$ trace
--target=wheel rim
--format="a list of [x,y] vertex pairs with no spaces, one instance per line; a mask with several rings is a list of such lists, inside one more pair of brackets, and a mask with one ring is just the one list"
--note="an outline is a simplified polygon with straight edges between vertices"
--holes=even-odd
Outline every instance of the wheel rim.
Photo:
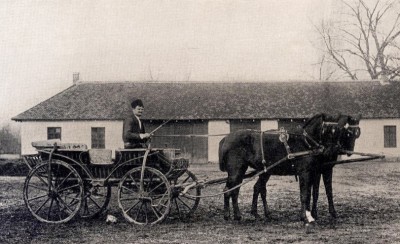
[[[172,191],[171,208],[169,217],[174,218],[178,218],[182,219],[190,217],[198,207],[200,200],[201,190],[200,186],[190,188],[186,193],[188,195],[179,195],[184,190],[185,186],[191,185],[196,183],[197,178],[194,174],[187,170],[183,175],[178,178],[171,181]],[[197,197],[191,197],[195,195]]]
[[48,223],[63,223],[72,219],[79,211],[81,206],[83,191],[83,185],[82,180],[77,171],[72,167],[66,163],[59,161],[52,161],[50,168],[47,162],[36,166],[35,168],[31,170],[26,179],[24,186],[24,199],[25,203],[32,215],[40,221]]
[[140,182],[141,168],[139,167],[131,170],[123,177],[119,185],[118,192],[118,200],[119,206],[122,210],[124,216],[129,222],[140,225],[152,225],[161,222],[168,215],[170,208],[171,190],[169,182],[161,172],[153,168],[145,167],[144,172],[143,191],[140,190]]
[[80,216],[83,218],[95,218],[102,214],[106,209],[110,201],[111,197],[111,185],[101,186],[93,186],[92,182],[88,182],[84,184],[84,192],[82,200],[82,205],[80,211]]

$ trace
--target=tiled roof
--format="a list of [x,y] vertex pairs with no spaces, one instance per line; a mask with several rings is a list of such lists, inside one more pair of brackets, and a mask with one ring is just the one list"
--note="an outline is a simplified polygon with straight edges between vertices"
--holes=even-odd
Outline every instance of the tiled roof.
[[125,118],[130,112],[129,103],[130,97],[138,97],[144,101],[145,109],[143,119],[229,119],[233,118],[248,119],[306,118],[320,112],[355,114],[361,113],[364,118],[400,118],[400,83],[382,85],[376,81],[356,82],[265,82],[237,83],[149,82],[93,82],[79,83],[69,88],[13,118],[18,121],[37,120],[119,120]]

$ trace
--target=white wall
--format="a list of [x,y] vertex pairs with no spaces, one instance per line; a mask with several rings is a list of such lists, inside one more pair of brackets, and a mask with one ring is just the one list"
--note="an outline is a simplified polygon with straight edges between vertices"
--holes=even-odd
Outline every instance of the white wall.
[[[224,120],[219,120],[215,121],[209,121],[208,124],[208,135],[212,135],[208,137],[208,161],[213,162],[218,162],[218,152],[219,144],[220,140],[224,137],[224,134],[229,134],[230,130],[230,126],[228,122]],[[220,136],[212,136],[213,135],[222,135]]]
[[278,129],[278,120],[262,120],[261,123],[261,131],[264,131],[274,129]]
[[[383,153],[387,157],[400,157],[400,119],[362,119],[360,122],[361,135],[356,142],[355,151],[369,153]],[[384,126],[396,126],[396,130],[397,148],[384,148]]]
[[61,136],[62,142],[69,143],[81,143],[86,144],[90,149],[91,145],[91,127],[105,127],[105,147],[108,149],[112,149],[123,148],[122,131],[123,121],[67,121],[45,122],[34,122],[28,121],[21,124],[21,154],[27,154],[36,153],[35,148],[31,147],[31,142],[47,140],[47,127],[61,127]]

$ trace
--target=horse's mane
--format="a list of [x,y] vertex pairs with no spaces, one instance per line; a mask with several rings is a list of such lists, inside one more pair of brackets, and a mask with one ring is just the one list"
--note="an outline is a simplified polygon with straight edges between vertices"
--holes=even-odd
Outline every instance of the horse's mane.
[[311,124],[318,119],[320,119],[322,117],[323,120],[326,116],[324,113],[320,113],[318,114],[317,114],[312,117],[306,121],[302,127],[303,129],[307,127]]

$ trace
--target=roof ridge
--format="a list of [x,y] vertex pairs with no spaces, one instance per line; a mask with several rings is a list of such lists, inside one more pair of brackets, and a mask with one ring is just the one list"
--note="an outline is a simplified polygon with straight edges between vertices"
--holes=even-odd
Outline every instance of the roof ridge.
[[274,80],[264,81],[127,81],[129,80],[123,81],[119,81],[78,81],[75,85],[86,84],[258,84],[271,83],[277,84],[300,83],[305,84],[303,83],[314,84],[318,83],[325,84],[329,83],[338,84],[361,83],[379,83],[379,80],[342,80],[336,81],[314,80],[280,80],[272,81]]

